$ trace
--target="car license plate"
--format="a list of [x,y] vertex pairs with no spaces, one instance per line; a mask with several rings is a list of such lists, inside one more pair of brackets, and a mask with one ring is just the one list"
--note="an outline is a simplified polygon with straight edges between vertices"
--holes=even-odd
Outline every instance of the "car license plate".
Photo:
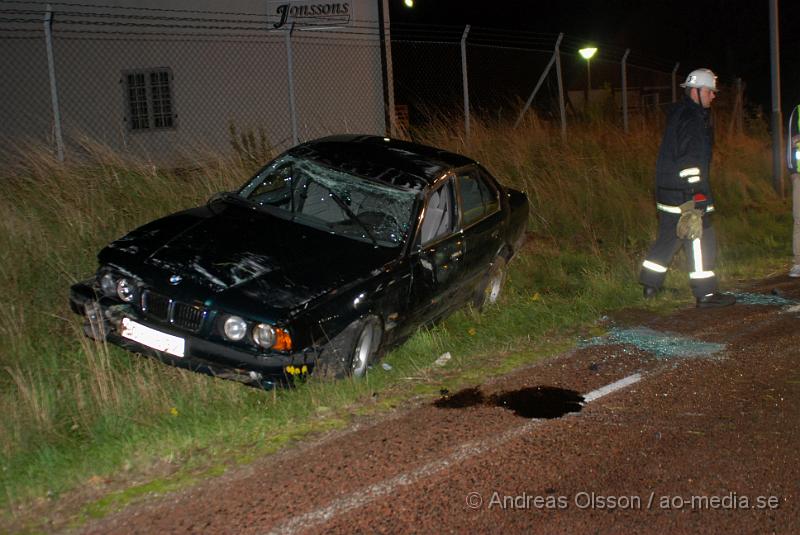
[[184,357],[185,351],[185,341],[183,338],[167,334],[136,322],[127,318],[123,318],[122,322],[121,335],[124,337],[154,349],[165,352],[178,357]]

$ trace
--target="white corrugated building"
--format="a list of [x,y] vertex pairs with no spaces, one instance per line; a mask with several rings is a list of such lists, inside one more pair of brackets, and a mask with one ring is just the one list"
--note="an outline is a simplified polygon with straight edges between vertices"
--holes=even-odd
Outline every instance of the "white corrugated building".
[[[382,133],[386,132],[380,0],[236,0],[224,3],[205,0],[84,0],[78,3],[0,2],[0,139],[6,148],[27,141],[56,145],[59,124],[68,157],[79,152],[84,139],[157,161],[205,151],[230,151],[232,131],[265,135],[269,144],[278,148],[331,133]],[[48,47],[53,59],[48,63]]]

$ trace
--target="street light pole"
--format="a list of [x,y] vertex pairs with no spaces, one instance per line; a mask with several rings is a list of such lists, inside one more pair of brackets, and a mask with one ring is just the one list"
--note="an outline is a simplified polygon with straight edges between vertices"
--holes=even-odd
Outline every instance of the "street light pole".
[[595,47],[587,47],[579,50],[579,54],[587,61],[587,81],[585,101],[585,105],[586,111],[588,111],[589,97],[591,89],[591,78],[590,63],[591,59],[596,53],[598,49]]
[[776,192],[782,197],[784,193],[783,189],[783,173],[784,163],[782,158],[783,150],[783,124],[781,108],[779,44],[779,19],[778,0],[770,0],[769,7],[771,67],[772,97],[772,115],[771,120],[773,152],[773,186]]
[[591,69],[590,71],[591,58],[587,58],[587,85],[586,100],[587,104],[589,103],[591,87]]

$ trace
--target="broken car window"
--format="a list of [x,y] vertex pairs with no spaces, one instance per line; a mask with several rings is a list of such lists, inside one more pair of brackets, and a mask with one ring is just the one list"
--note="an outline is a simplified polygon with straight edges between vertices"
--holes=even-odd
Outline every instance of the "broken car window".
[[291,217],[295,222],[323,229],[342,236],[387,246],[398,246],[406,239],[411,225],[413,205],[418,191],[384,184],[324,166],[314,161],[290,156],[285,156],[264,169],[240,191],[239,195],[259,205],[284,217]]

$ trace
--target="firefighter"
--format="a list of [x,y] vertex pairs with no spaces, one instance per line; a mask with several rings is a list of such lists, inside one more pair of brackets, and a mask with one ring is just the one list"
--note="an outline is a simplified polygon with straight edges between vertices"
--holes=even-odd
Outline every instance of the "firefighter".
[[717,292],[718,284],[714,270],[716,251],[716,240],[711,218],[714,207],[709,182],[709,172],[713,140],[713,128],[711,123],[710,108],[716,96],[717,84],[715,73],[708,69],[698,69],[690,72],[682,86],[686,96],[670,110],[656,165],[656,205],[658,217],[658,234],[642,265],[640,279],[646,299],[653,298],[662,287],[668,267],[682,245],[688,258],[690,283],[698,308],[731,306],[737,301],[733,295]]
[[792,183],[793,199],[793,225],[792,244],[793,248],[794,264],[789,272],[789,276],[795,278],[800,277],[800,169],[798,169],[798,162],[800,159],[800,105],[797,105],[790,116],[788,134],[787,161]]

